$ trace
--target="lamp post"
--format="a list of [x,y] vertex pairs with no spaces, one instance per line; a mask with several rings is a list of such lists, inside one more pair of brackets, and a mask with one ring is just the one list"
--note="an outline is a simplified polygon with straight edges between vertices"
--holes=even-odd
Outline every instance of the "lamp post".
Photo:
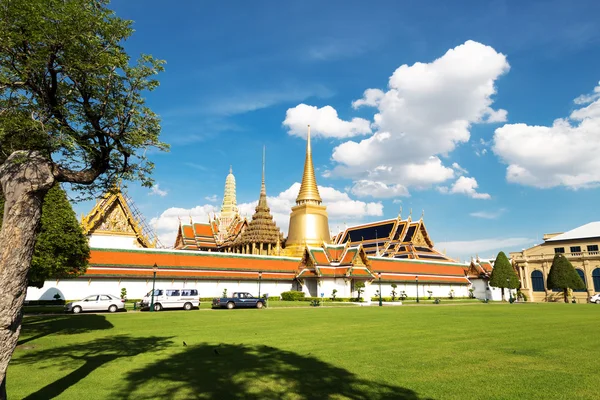
[[382,302],[381,283],[381,272],[378,273],[379,287],[379,306],[382,306]]
[[258,276],[258,282],[259,286],[258,291],[258,298],[262,297],[261,296],[261,283],[262,275],[262,271],[259,271]]
[[155,311],[154,308],[154,302],[155,284],[156,276],[158,268],[157,264],[155,263],[153,267],[153,282],[151,298],[150,310],[151,312]]
[[416,302],[419,303],[418,285],[418,276],[415,277],[416,283]]

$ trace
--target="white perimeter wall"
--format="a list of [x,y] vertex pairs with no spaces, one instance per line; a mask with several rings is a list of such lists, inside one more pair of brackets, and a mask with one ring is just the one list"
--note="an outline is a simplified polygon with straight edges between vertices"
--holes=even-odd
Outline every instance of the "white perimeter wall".
[[[79,299],[92,294],[104,293],[119,296],[122,288],[127,288],[127,297],[131,299],[140,299],[152,289],[152,279],[84,279],[46,281],[41,289],[32,287],[28,288],[26,300],[52,300],[56,293],[60,294],[61,298],[67,300]],[[178,288],[196,288],[199,292],[199,297],[220,297],[226,288],[229,295],[235,291],[249,292],[258,297],[259,286],[257,281],[217,281],[171,280],[157,279],[155,285],[157,289]],[[306,279],[303,289],[307,296],[330,298],[332,294],[333,289],[337,289],[336,297],[341,298],[356,297],[357,292],[351,292],[351,281],[340,278],[331,278],[318,281],[314,279]],[[418,285],[420,299],[429,297],[428,290],[432,291],[432,297],[448,298],[450,290],[454,290],[454,297],[467,297],[469,293],[469,285],[449,284],[425,284]],[[260,289],[261,295],[278,296],[283,292],[294,289],[291,281],[261,281]],[[397,283],[396,296],[400,298],[400,292],[405,291],[408,297],[416,297],[416,285],[412,283]],[[372,283],[367,282],[362,298],[374,297],[379,287],[378,281],[374,279]],[[384,282],[381,287],[383,297],[390,297],[392,289],[390,282]],[[480,286],[484,284],[482,280],[473,280],[477,298],[485,299],[482,294],[481,298],[478,293],[484,293]],[[493,287],[488,296],[489,300],[500,300],[500,289]]]
[[140,250],[140,248],[137,244],[137,240],[135,236],[121,235],[93,235],[88,236],[89,242],[89,246],[92,248],[99,248],[122,249],[136,249]]
[[[69,300],[80,299],[88,295],[103,293],[110,294],[120,297],[121,289],[126,287],[128,299],[140,299],[152,289],[152,279],[94,279],[90,280],[84,279],[75,279],[72,280],[46,281],[41,289],[30,287],[27,292],[26,300],[53,300],[56,293],[60,294],[62,299]],[[182,288],[194,288],[199,290],[199,297],[220,297],[226,288],[229,295],[235,291],[248,292],[258,297],[259,281],[214,281],[170,280],[156,279],[155,289]],[[288,281],[261,281],[261,295],[268,293],[269,296],[279,296],[281,292],[292,290],[292,283]]]

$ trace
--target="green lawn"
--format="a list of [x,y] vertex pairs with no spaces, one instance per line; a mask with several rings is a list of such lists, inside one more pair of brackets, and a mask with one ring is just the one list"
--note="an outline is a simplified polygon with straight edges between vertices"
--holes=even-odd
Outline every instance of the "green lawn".
[[444,306],[272,308],[261,310],[210,310],[63,316],[26,316],[20,343],[8,371],[8,398],[48,399],[56,397],[70,399],[315,399],[594,399],[599,397],[600,306],[584,304],[465,304]]

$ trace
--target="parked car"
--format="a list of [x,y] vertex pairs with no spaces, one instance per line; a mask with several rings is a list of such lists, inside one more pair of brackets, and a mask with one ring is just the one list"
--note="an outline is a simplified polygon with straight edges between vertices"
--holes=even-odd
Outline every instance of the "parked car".
[[70,312],[77,314],[86,311],[105,311],[114,312],[125,310],[125,300],[113,295],[107,294],[95,294],[87,297],[79,301],[74,302],[70,302],[65,305],[65,312]]
[[212,308],[223,308],[232,309],[237,307],[242,308],[256,308],[260,309],[266,306],[266,298],[257,298],[249,293],[245,292],[234,292],[231,297],[214,298],[212,302]]
[[[154,294],[154,311],[160,311],[163,309],[173,308],[178,308],[186,310],[190,310],[194,308],[198,308],[200,303],[197,289],[191,289],[181,288],[179,289],[155,289]],[[140,306],[141,309],[150,309],[152,298],[152,290],[145,295],[141,301]]]
[[600,304],[600,294],[596,294],[590,297],[590,302],[593,303]]

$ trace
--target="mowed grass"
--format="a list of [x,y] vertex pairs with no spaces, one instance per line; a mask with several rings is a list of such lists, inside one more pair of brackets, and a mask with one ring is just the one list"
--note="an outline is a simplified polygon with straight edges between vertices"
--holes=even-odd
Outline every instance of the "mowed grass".
[[9,367],[7,385],[9,398],[121,399],[430,399],[597,399],[600,386],[599,361],[600,343],[600,306],[583,304],[466,304],[448,306],[297,308],[272,308],[260,310],[208,310],[61,316],[26,316],[20,342]]

